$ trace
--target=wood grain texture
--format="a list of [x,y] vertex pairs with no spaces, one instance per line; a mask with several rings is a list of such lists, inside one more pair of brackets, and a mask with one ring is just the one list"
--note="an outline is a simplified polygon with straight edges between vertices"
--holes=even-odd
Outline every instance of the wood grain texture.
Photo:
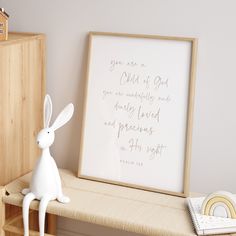
[[47,214],[47,223],[46,230],[49,234],[56,235],[56,228],[57,220],[57,216],[52,214]]
[[[4,229],[6,232],[10,232],[13,233],[17,235],[24,235],[24,230],[21,228],[15,227],[17,226],[6,225],[5,227],[4,225]],[[29,232],[30,236],[38,236],[40,235],[39,232],[31,230]],[[44,235],[47,236],[52,236],[54,235],[48,234],[45,233]]]
[[190,173],[191,159],[192,141],[193,121],[194,104],[195,88],[196,73],[197,57],[197,50],[198,40],[193,38],[192,43],[192,52],[190,74],[189,88],[188,105],[187,125],[186,134],[185,156],[185,160],[184,179],[184,194],[185,196],[189,196],[189,185]]
[[[15,179],[29,172],[33,169],[36,160],[40,154],[40,150],[37,146],[35,141],[38,131],[42,128],[43,122],[43,101],[45,94],[45,36],[42,34],[28,33],[10,33],[7,41],[0,41],[0,92],[1,96],[0,103],[0,138],[0,185],[5,185]],[[21,214],[21,208],[17,208],[13,206],[6,205],[6,219],[8,219]],[[30,227],[34,229],[38,229],[38,217],[35,211],[30,218]],[[7,232],[5,236],[10,236],[17,235]],[[55,231],[55,224],[51,226]]]
[[[6,217],[5,224],[3,227],[3,228],[6,232],[5,233],[6,236],[16,236],[16,234],[15,230],[9,230],[13,228],[11,227],[23,229],[22,209],[22,208],[11,205],[6,204]],[[33,231],[39,231],[38,218],[38,212],[36,211],[32,211],[31,209],[29,217],[29,229]],[[9,227],[10,225],[10,229]]]
[[[18,207],[17,207],[10,205],[6,204],[5,207],[5,224],[7,224],[9,222],[13,221],[14,218],[18,218],[18,217],[21,213],[21,209]],[[16,236],[15,234],[7,232],[5,232],[5,236]]]
[[44,35],[26,34],[20,34],[14,33],[9,35],[9,40],[4,42],[0,42],[0,92],[1,96],[0,103],[1,110],[0,111],[0,138],[0,185],[4,185],[24,174],[32,170],[40,151],[36,145],[35,140],[37,133],[42,127],[42,115],[43,99],[45,92],[45,39]]

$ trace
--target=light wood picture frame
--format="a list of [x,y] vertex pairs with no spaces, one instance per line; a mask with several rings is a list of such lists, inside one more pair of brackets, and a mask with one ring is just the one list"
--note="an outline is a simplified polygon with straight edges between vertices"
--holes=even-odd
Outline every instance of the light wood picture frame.
[[86,87],[86,94],[84,106],[82,134],[80,150],[78,177],[98,181],[184,197],[189,195],[189,181],[191,146],[196,60],[197,39],[193,38],[179,37],[125,34],[97,32],[89,32],[89,42]]

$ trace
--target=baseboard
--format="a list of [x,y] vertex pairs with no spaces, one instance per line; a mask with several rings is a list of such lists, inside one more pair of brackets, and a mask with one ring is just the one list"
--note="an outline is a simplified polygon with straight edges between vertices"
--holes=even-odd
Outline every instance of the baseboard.
[[80,234],[82,233],[67,230],[58,228],[57,231],[57,236],[88,236],[90,235]]

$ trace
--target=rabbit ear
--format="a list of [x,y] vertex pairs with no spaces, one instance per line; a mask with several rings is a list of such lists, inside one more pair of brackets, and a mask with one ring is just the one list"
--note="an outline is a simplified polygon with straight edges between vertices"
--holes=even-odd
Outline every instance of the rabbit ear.
[[51,127],[54,131],[61,127],[62,126],[70,120],[72,116],[74,111],[74,107],[72,103],[71,103],[67,105],[61,112],[57,117],[55,121]]
[[49,95],[46,95],[44,101],[44,128],[48,128],[49,127],[50,119],[51,121],[52,111],[52,103],[51,99]]

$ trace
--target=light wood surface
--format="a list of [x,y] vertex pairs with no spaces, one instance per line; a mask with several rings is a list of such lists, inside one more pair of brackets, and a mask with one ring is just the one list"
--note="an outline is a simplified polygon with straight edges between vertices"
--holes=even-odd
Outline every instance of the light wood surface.
[[[4,230],[7,232],[11,232],[15,234],[16,235],[24,235],[24,230],[21,228],[19,228],[15,226],[10,225],[6,225],[5,227],[4,225]],[[31,236],[37,236],[41,235],[39,233],[32,230],[29,231],[30,235]],[[45,233],[44,236],[52,236],[52,234],[49,234]]]
[[46,228],[48,233],[54,235],[56,235],[56,227],[57,219],[56,215],[51,214],[47,214],[47,224]]
[[[0,186],[5,185],[15,179],[31,171],[34,166],[36,161],[40,154],[40,150],[37,146],[35,141],[38,131],[42,128],[43,122],[43,102],[45,94],[45,37],[43,34],[29,33],[10,33],[7,41],[0,41],[0,92],[1,96],[0,103],[0,138]],[[13,206],[6,205],[6,219],[9,219],[17,215],[21,214],[21,208],[17,208]],[[37,212],[33,212],[30,218],[30,227],[38,229],[38,219]],[[48,223],[51,232],[55,232],[56,225],[54,220],[51,219]],[[7,232],[5,236],[12,236],[17,234]],[[5,213],[2,206],[0,206],[1,211]],[[22,225],[22,221],[18,224]],[[2,221],[3,213],[1,216]]]
[[45,39],[44,35],[26,34],[20,34],[14,33],[9,35],[9,40],[5,42],[0,42],[0,92],[1,96],[0,103],[1,108],[0,113],[1,139],[0,144],[0,185],[4,185],[24,174],[32,170],[40,151],[36,145],[35,140],[37,133],[42,127],[42,115],[43,99],[45,92]]
[[190,191],[189,190],[190,171],[191,159],[192,141],[193,121],[194,104],[195,88],[196,73],[197,57],[197,50],[198,40],[196,39],[192,39],[192,52],[190,74],[189,88],[188,103],[187,127],[186,131],[186,135],[185,156],[185,160],[184,181],[184,196],[188,196]]

